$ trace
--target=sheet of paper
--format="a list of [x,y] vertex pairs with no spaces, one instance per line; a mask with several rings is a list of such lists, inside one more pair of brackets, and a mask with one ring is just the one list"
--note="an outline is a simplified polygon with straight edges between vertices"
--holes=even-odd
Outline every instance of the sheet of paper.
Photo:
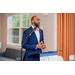
[[40,53],[40,61],[57,61],[57,52],[52,52],[50,53]]

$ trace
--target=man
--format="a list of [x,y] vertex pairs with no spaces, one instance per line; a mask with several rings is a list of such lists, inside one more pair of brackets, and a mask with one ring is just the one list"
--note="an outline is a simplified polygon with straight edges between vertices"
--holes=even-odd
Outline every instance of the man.
[[[33,16],[31,19],[32,26],[28,28],[28,29],[24,31],[22,39],[22,43],[23,47],[22,45],[22,48],[26,49],[25,56],[24,54],[23,60],[26,61],[38,61],[38,57],[37,53],[41,53],[43,49],[44,50],[46,47],[46,45],[44,43],[43,34],[43,30],[40,29],[40,18],[37,16]],[[35,28],[37,29],[30,35],[29,39],[27,39],[24,45],[23,44],[28,35],[30,32],[31,31],[34,29]],[[36,28],[36,25],[38,25],[38,28]],[[30,55],[32,56],[27,56]]]

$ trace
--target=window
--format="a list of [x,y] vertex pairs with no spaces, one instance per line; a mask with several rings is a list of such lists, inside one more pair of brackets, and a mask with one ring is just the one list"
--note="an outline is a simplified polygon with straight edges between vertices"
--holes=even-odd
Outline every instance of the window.
[[21,44],[23,33],[29,26],[29,14],[19,14],[21,15],[17,15],[9,16],[8,19],[8,30],[7,28],[8,32],[7,30],[8,34],[7,40],[8,44],[17,45],[21,45]]

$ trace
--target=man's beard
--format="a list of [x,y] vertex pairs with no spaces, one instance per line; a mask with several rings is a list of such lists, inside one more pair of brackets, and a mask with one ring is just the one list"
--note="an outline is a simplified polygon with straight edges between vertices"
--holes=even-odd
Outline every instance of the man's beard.
[[35,24],[36,28],[40,28],[40,24],[39,26],[38,23],[34,22],[34,26]]

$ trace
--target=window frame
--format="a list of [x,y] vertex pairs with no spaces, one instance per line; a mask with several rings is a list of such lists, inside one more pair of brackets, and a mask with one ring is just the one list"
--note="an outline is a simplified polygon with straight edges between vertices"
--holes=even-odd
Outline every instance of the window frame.
[[[12,16],[9,16],[7,18],[7,45],[18,46],[22,47],[21,46],[21,41],[23,40],[21,40],[23,35],[20,33],[22,33],[22,29],[27,28],[29,28],[29,26],[27,27],[22,27],[22,15],[23,15],[25,14],[21,14],[19,15],[20,17],[20,21],[19,25],[20,23],[19,27],[12,27]],[[19,29],[19,44],[15,43],[11,43],[11,29]],[[13,16],[17,16],[17,15],[13,15]],[[25,18],[28,19],[30,18]],[[29,14],[28,12],[27,14]],[[27,21],[27,23],[28,23],[28,22]]]

